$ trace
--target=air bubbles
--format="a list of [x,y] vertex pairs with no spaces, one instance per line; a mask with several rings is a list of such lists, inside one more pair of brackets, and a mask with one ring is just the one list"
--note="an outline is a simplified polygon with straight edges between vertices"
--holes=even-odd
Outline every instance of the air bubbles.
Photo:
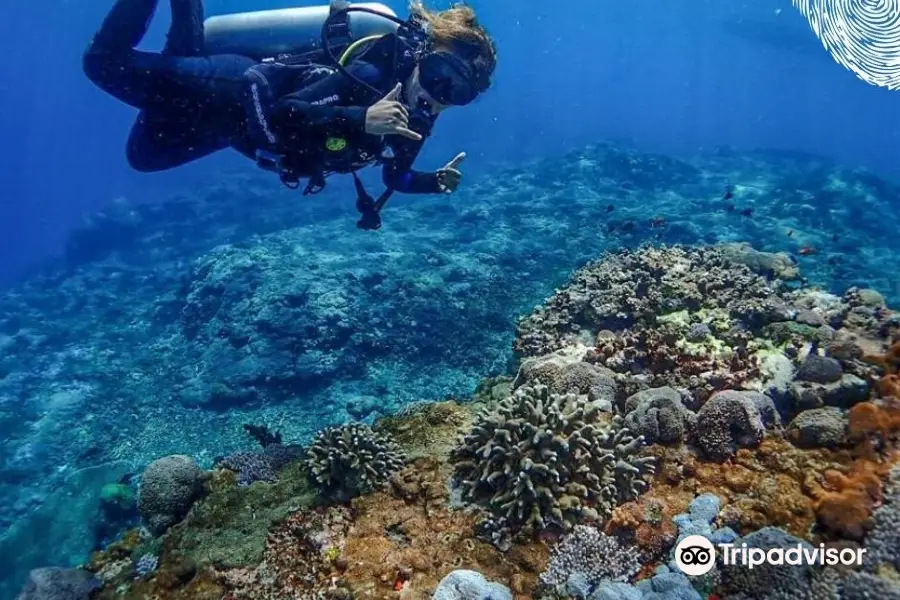
[[794,5],[808,21],[813,31],[837,62],[854,73],[861,79],[870,84],[894,90],[900,89],[900,0],[792,0]]

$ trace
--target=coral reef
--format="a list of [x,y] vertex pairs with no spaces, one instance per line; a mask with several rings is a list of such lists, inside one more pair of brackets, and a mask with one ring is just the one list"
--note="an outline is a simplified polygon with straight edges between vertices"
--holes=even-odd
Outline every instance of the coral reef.
[[299,445],[284,445],[279,442],[266,444],[261,451],[241,451],[216,460],[215,467],[236,472],[238,485],[250,485],[257,481],[274,482],[277,476],[277,472],[293,461],[301,458],[304,454],[304,448]]
[[625,416],[625,426],[643,437],[648,443],[670,444],[684,442],[696,426],[697,415],[683,406],[681,394],[671,387],[646,389],[631,396],[626,400],[623,412]]
[[376,433],[367,425],[354,423],[338,427],[328,428],[319,433],[308,448],[306,462],[311,478],[324,494],[337,499],[344,500],[373,491],[386,484],[392,475],[403,467],[406,456],[389,435]]
[[479,572],[468,570],[457,570],[448,574],[439,584],[431,600],[512,600],[512,593],[503,585],[488,581]]
[[[747,598],[764,598],[779,600],[792,598],[800,590],[808,590],[814,577],[815,566],[806,564],[794,566],[782,564],[778,565],[764,563],[752,569],[742,564],[726,566],[721,570],[721,587],[725,597],[730,599]],[[765,527],[735,541],[736,547],[746,543],[748,548],[757,548],[765,550],[776,549],[785,549],[799,545],[807,551],[812,551],[813,547],[807,542],[774,527]]]
[[757,392],[722,391],[716,393],[702,406],[697,415],[696,434],[697,442],[707,456],[715,460],[723,460],[733,456],[739,447],[757,447],[762,440],[767,426],[778,425],[779,418],[771,399]]
[[[787,429],[787,437],[797,446],[807,448],[837,448],[848,439],[848,418],[841,409],[834,407],[824,407],[816,409],[811,409],[800,412],[790,423]],[[851,416],[860,407],[867,403],[857,404],[850,412]]]
[[640,570],[641,556],[637,549],[623,544],[616,537],[607,535],[592,526],[578,525],[553,549],[547,569],[540,576],[541,583],[577,598],[586,598],[603,582],[627,582]]
[[160,534],[183,518],[194,503],[204,492],[203,473],[190,457],[179,455],[172,455],[157,460],[148,465],[143,474],[139,497],[139,507],[141,516],[149,530],[155,534]]
[[[208,492],[160,509],[163,494],[141,506],[157,537],[131,532],[93,557],[87,567],[104,583],[96,599],[169,600],[318,598],[429,599],[452,572],[450,594],[491,596],[475,572],[522,600],[533,593],[560,531],[588,517],[602,534],[641,554],[636,581],[589,584],[567,576],[566,594],[603,598],[699,598],[711,591],[667,568],[673,543],[686,532],[748,536],[771,525],[811,544],[861,544],[880,557],[879,567],[847,574],[827,570],[797,581],[796,598],[891,597],[894,491],[881,481],[897,461],[900,319],[873,285],[897,301],[892,269],[898,236],[870,224],[896,221],[895,188],[862,174],[828,166],[728,154],[686,163],[603,145],[488,177],[457,202],[397,205],[378,237],[346,237],[342,209],[276,199],[250,178],[165,204],[117,205],[69,245],[69,266],[41,274],[0,301],[0,419],[5,457],[0,487],[5,563],[17,588],[33,565],[80,562],[91,547],[98,510],[103,485],[134,477],[134,468],[175,452],[194,458]],[[286,438],[307,444],[315,432],[351,418],[373,422],[362,438],[391,436],[414,463],[384,469],[323,451],[314,467],[327,480],[325,493],[278,435],[254,425],[246,429],[264,448],[248,453],[239,427],[246,421],[278,423]],[[546,298],[576,265],[593,260],[519,325],[515,348],[526,360],[510,363],[513,318]],[[757,211],[753,219],[723,210],[722,181],[736,181],[734,203]],[[448,460],[459,432],[473,441],[466,460]],[[466,495],[446,489],[450,477],[473,482]],[[789,255],[802,245],[817,246],[819,254]],[[575,430],[566,407],[584,410]],[[140,494],[159,483],[148,469]],[[126,525],[125,519],[99,540],[104,545]],[[492,378],[470,393],[487,373],[517,376]],[[420,399],[455,399],[400,408]],[[753,243],[691,247],[738,239]],[[650,240],[665,247],[633,249]],[[648,201],[660,214],[647,218]]]
[[547,386],[522,387],[492,411],[484,411],[478,416],[472,429],[454,452],[455,480],[466,499],[483,505],[515,531],[531,534],[553,527],[567,530],[579,523],[605,520],[616,505],[639,496],[646,488],[645,474],[653,473],[653,459],[637,457],[644,441],[619,424],[603,422],[599,408],[573,394],[565,395],[551,394]]
[[674,572],[664,565],[658,569],[653,577],[642,580],[634,585],[623,583],[604,583],[591,595],[590,600],[703,600],[702,596],[696,591],[688,577],[678,571]]

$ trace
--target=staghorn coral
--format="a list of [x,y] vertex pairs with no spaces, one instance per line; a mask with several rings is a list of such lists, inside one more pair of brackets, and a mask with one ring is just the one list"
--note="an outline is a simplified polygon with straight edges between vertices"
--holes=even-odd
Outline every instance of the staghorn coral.
[[392,475],[403,467],[406,457],[390,435],[376,433],[368,426],[357,422],[339,427],[331,427],[320,432],[310,445],[306,462],[312,480],[326,495],[341,501],[376,490],[386,484]]
[[617,419],[612,423],[603,423],[600,409],[577,396],[551,394],[547,386],[539,385],[520,388],[492,412],[484,411],[477,418],[471,431],[453,452],[454,476],[464,498],[488,507],[494,515],[505,519],[507,526],[527,534],[554,527],[567,530],[576,524],[606,519],[616,505],[639,496],[648,487],[643,475],[655,472],[654,459],[635,457],[645,442],[642,437],[634,437]]
[[768,425],[778,424],[778,417],[771,399],[757,392],[722,391],[713,395],[698,413],[695,435],[697,442],[706,455],[715,460],[723,460],[733,455],[739,447],[757,447],[762,440]]
[[546,569],[539,577],[542,584],[560,589],[567,587],[587,587],[587,592],[579,595],[587,598],[590,590],[596,588],[601,582],[628,582],[640,569],[642,555],[637,549],[621,542],[618,538],[603,533],[591,526],[578,525],[558,544],[552,550],[550,561]]

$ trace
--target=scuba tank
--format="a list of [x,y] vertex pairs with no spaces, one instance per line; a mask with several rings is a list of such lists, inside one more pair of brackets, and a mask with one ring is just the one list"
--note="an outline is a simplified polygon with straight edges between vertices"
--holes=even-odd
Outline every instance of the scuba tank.
[[345,10],[351,6],[346,0],[331,0],[330,5],[266,10],[213,16],[206,19],[204,23],[205,53],[210,54],[238,54],[261,61],[285,55],[315,54],[324,51],[322,38],[323,26],[328,22],[335,38],[332,42],[336,47],[343,47],[367,37],[384,35],[396,32],[398,28],[397,16],[388,6],[375,2],[354,3],[351,8],[361,8],[366,10]]

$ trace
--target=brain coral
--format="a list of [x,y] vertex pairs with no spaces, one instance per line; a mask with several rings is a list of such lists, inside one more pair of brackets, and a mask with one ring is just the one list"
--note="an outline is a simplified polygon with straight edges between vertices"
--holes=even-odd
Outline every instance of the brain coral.
[[639,458],[635,456],[644,444],[643,437],[634,437],[617,418],[610,422],[604,419],[599,407],[574,394],[554,395],[542,384],[521,387],[492,411],[484,411],[478,415],[471,431],[454,451],[455,481],[466,500],[474,501],[487,507],[511,529],[528,535],[551,527],[568,530],[577,524],[605,519],[618,504],[635,498],[648,488],[644,476],[655,471],[654,459],[650,457]]
[[405,465],[405,454],[388,434],[377,433],[365,424],[352,423],[339,427],[330,427],[320,432],[309,447],[306,464],[312,479],[325,493],[340,500],[347,499],[376,490],[385,484],[393,474]]

